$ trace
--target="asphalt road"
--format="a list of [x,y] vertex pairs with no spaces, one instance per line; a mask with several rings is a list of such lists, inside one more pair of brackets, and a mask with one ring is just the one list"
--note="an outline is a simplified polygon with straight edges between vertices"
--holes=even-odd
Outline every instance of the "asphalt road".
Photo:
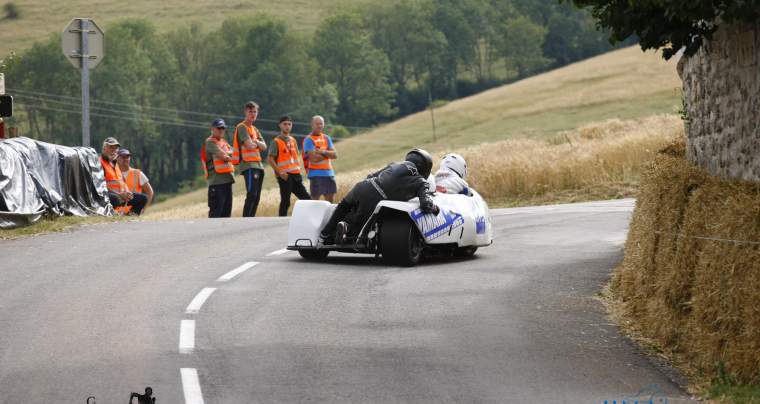
[[71,232],[0,242],[0,403],[84,403],[87,396],[95,396],[100,404],[125,403],[131,393],[152,386],[158,403],[381,402],[610,402],[654,393],[655,402],[678,403],[689,398],[665,374],[618,332],[595,297],[622,256],[622,244],[633,204],[632,200],[546,207],[493,210],[495,243],[466,260],[434,260],[413,268],[386,267],[369,255],[332,254],[325,263],[308,263],[293,252],[284,252],[288,219],[273,218],[119,223],[83,227]]

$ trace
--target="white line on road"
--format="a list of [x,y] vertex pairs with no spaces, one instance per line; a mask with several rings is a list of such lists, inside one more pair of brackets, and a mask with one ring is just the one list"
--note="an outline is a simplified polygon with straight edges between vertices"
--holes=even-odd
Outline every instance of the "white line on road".
[[185,354],[193,352],[195,345],[195,320],[182,320],[180,326],[179,352]]
[[288,252],[290,250],[288,250],[284,248],[279,250],[277,250],[269,253],[265,256],[271,256],[280,255]]
[[194,298],[187,307],[185,312],[188,314],[194,314],[198,313],[200,309],[205,302],[216,289],[217,288],[203,288]]
[[197,370],[194,368],[180,368],[181,376],[185,400],[185,404],[204,404],[204,402],[200,385]]
[[217,279],[217,282],[225,282],[230,280],[234,278],[234,277],[259,264],[258,262],[248,262],[228,272]]

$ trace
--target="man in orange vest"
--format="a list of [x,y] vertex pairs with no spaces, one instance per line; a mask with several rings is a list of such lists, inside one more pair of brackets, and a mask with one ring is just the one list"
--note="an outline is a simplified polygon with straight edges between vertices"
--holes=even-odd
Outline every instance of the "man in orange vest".
[[236,126],[233,136],[233,149],[232,164],[236,166],[238,174],[245,178],[247,192],[242,214],[243,217],[254,217],[259,204],[264,177],[264,168],[262,161],[261,152],[265,151],[267,147],[261,134],[253,124],[258,115],[259,105],[250,100],[244,107],[245,119]]
[[142,211],[143,213],[151,203],[154,196],[154,192],[148,178],[142,170],[130,167],[131,158],[131,154],[129,150],[124,148],[119,148],[117,155],[117,163],[129,191],[135,194],[142,193],[147,197],[147,202]]
[[296,195],[300,199],[304,200],[312,199],[303,184],[303,180],[300,171],[300,158],[296,141],[290,134],[293,124],[292,120],[289,116],[284,116],[279,119],[280,134],[272,140],[269,147],[268,162],[273,169],[279,186],[281,199],[279,207],[279,216],[286,216],[290,205],[290,199],[291,193]]
[[226,124],[223,119],[215,119],[212,124],[212,134],[206,140],[201,150],[201,158],[208,185],[208,196],[209,218],[230,217],[232,208],[232,189],[234,168],[231,162],[232,158],[232,150],[225,138]]
[[119,142],[114,137],[109,137],[104,140],[102,149],[101,162],[104,170],[104,174],[108,191],[108,195],[111,203],[117,212],[140,214],[147,202],[147,197],[143,194],[137,194],[130,192],[124,181],[120,170],[116,162],[117,152],[120,146]]
[[304,165],[307,170],[307,174],[310,184],[310,193],[313,199],[319,199],[322,194],[328,202],[333,202],[337,187],[335,180],[335,174],[332,165],[330,161],[337,158],[332,139],[324,133],[325,122],[322,116],[317,115],[312,118],[311,124],[312,126],[312,132],[305,138],[303,143]]

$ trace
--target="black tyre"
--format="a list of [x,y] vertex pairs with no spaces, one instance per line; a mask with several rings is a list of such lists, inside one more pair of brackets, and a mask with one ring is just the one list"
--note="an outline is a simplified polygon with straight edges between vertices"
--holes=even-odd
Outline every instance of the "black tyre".
[[382,223],[380,239],[383,262],[388,265],[407,266],[413,266],[418,263],[422,255],[424,247],[423,241],[417,229],[412,223],[410,218],[402,215],[392,215],[385,218]]
[[326,258],[329,254],[329,250],[298,250],[301,257],[307,260],[321,260]]
[[479,247],[472,246],[468,247],[460,247],[455,249],[454,252],[454,256],[459,257],[473,257],[476,252],[478,248]]

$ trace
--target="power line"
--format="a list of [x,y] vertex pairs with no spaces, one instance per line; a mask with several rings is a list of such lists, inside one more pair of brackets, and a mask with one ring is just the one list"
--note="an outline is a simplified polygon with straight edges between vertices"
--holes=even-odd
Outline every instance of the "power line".
[[[231,119],[240,119],[240,116],[225,115],[203,112],[192,111],[169,108],[144,106],[135,104],[122,103],[110,101],[100,101],[92,99],[90,103],[97,104],[103,104],[121,106],[134,108],[188,114],[202,116],[230,118]],[[80,101],[81,97],[77,97],[27,90],[6,87],[6,92],[10,92],[40,96],[52,98],[66,99],[74,101]],[[279,123],[279,120],[268,119],[264,118],[257,118],[257,121],[272,123]],[[341,125],[347,128],[356,129],[375,129],[372,127]],[[294,121],[294,124],[310,125],[310,122]]]
[[[238,118],[233,116],[193,111],[189,111],[169,108],[144,106],[135,104],[122,103],[110,101],[101,101],[93,100],[90,102],[97,104],[104,104],[152,110],[199,115],[213,117]],[[64,99],[75,101],[80,101],[82,98],[69,96],[46,93],[26,90],[21,90],[13,88],[6,88],[6,92],[15,92],[21,94],[28,94],[46,97]],[[260,118],[262,119],[256,119],[264,122],[279,123],[275,120]]]
[[[91,115],[106,118],[127,120],[136,121],[142,121],[152,123],[185,127],[209,129],[209,126],[199,125],[192,123],[152,120],[154,119],[141,119],[137,116],[126,116],[114,115],[92,112]],[[74,114],[81,114],[82,110],[70,110],[57,108],[38,106],[40,105],[31,105],[21,102],[20,105],[32,110],[36,109],[55,112],[60,112]]]
[[[91,112],[92,116],[133,121],[138,121],[163,125],[204,129],[209,129],[210,126],[200,122],[192,121],[170,121],[146,118],[142,118],[138,115],[126,116],[128,115],[114,115],[96,112]],[[31,110],[37,109],[46,111],[67,113],[72,114],[77,114],[81,115],[81,110],[77,110],[63,109],[29,104],[22,101],[18,103],[18,105]],[[353,140],[361,143],[382,145],[387,143],[380,141],[375,141],[363,139],[355,139]],[[268,130],[259,130],[261,133],[270,135],[277,136],[280,132]],[[302,139],[308,136],[308,134],[301,134],[291,133],[291,136]],[[337,142],[345,139],[333,139]],[[127,111],[122,112],[127,113]]]
[[[135,111],[119,110],[93,106],[92,109],[119,114],[124,114],[136,116],[143,116],[154,119],[165,119],[166,115],[156,115]],[[21,102],[25,102],[22,100],[31,100],[49,103],[65,105],[66,106],[78,107],[82,104],[64,101],[54,100],[23,95],[19,95],[18,98]],[[188,120],[183,118],[185,122],[201,125],[207,125],[206,122]]]

